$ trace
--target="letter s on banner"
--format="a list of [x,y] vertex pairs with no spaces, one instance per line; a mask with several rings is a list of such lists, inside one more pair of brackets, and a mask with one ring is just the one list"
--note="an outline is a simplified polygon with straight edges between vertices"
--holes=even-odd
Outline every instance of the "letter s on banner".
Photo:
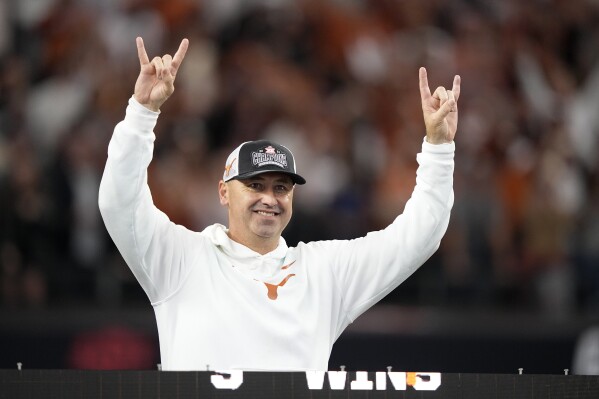
[[[243,382],[243,371],[239,370],[219,370],[214,372],[217,373],[210,377],[212,384],[218,389],[229,389],[234,390],[238,388]],[[230,375],[226,379],[223,374]]]

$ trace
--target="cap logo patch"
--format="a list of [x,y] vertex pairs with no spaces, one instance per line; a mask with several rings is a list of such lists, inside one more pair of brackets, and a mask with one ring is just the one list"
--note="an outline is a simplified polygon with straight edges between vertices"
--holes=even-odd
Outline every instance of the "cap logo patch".
[[288,168],[287,167],[287,155],[278,151],[277,149],[269,145],[265,148],[252,153],[252,162],[254,166],[261,167],[267,165],[274,165],[284,169]]
[[[231,162],[231,163],[225,166],[225,177],[227,177],[229,176],[234,163],[236,159],[235,157]],[[234,171],[235,173],[235,170]]]

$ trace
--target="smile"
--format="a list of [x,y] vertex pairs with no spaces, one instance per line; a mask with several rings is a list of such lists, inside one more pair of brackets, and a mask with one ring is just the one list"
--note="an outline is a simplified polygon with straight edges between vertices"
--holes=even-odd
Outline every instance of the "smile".
[[260,215],[265,216],[277,216],[278,214],[278,213],[266,211],[254,211]]

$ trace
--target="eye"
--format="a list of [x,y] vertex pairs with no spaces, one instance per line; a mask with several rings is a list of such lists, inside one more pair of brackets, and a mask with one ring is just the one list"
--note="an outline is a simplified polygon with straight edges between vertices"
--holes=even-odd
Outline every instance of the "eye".
[[255,191],[259,191],[262,190],[263,186],[261,183],[257,182],[251,182],[247,184],[247,187]]
[[275,191],[281,193],[286,193],[290,191],[291,190],[291,186],[290,185],[280,184],[275,186]]

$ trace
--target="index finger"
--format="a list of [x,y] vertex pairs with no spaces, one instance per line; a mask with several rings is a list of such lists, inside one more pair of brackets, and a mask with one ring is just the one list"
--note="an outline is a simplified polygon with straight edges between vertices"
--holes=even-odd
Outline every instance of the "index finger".
[[137,37],[136,40],[138,55],[140,61],[140,65],[142,66],[148,64],[149,64],[149,59],[147,53],[145,49],[143,40],[141,37]]
[[427,72],[425,68],[422,66],[419,70],[419,85],[420,89],[421,99],[424,100],[428,99],[431,95],[427,77]]
[[171,65],[175,70],[175,71],[178,69],[182,62],[184,58],[188,48],[189,44],[189,40],[186,38],[184,38],[181,43],[178,49],[173,58]]

